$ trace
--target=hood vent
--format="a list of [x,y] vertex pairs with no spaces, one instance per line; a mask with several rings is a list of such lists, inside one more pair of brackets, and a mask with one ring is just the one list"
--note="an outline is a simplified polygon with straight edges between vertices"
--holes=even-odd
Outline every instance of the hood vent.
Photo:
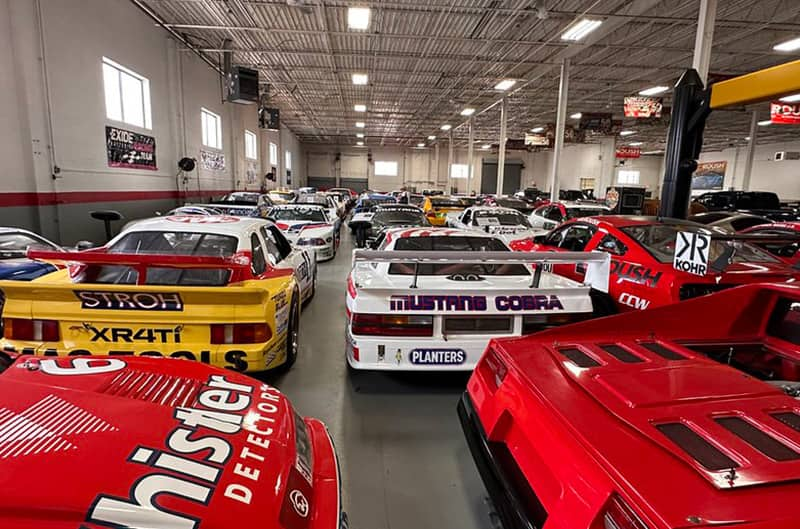
[[169,407],[188,406],[192,404],[203,384],[201,380],[132,369],[128,369],[121,372],[106,386],[100,389],[101,393],[127,398],[151,402]]
[[722,417],[714,419],[715,422],[744,441],[758,451],[770,458],[776,461],[790,461],[800,459],[800,455],[796,452],[776,439],[762,431],[749,422],[739,417]]
[[597,367],[601,365],[600,363],[579,349],[575,348],[558,349],[560,353],[577,366],[583,368],[588,368]]
[[793,412],[777,412],[772,414],[772,417],[789,427],[798,432],[800,432],[800,415]]
[[686,357],[673,350],[655,342],[645,342],[638,344],[646,349],[667,360],[682,360],[686,359]]
[[601,345],[599,347],[621,362],[626,363],[639,363],[643,362],[643,359],[635,355],[619,345],[609,344]]
[[740,465],[683,423],[667,423],[665,424],[655,425],[657,429],[679,447],[687,453],[701,465],[708,470],[715,472],[738,468]]

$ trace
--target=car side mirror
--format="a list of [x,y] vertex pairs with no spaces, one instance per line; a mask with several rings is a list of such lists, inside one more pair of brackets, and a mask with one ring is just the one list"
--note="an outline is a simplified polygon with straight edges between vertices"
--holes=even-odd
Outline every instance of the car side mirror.
[[82,251],[91,249],[95,247],[95,245],[93,242],[86,240],[81,240],[76,243],[75,248],[78,251]]

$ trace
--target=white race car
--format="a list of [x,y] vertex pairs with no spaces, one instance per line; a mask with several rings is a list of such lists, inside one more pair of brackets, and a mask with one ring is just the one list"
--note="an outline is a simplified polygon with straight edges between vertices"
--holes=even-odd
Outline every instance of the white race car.
[[611,209],[604,204],[593,202],[557,202],[543,205],[535,209],[529,216],[529,221],[534,228],[540,229],[551,230],[567,220],[576,218],[611,214]]
[[457,217],[449,222],[453,228],[480,231],[498,236],[507,243],[516,239],[529,238],[546,233],[546,231],[534,229],[525,215],[514,209],[495,206],[475,206],[466,209]]
[[[351,368],[370,370],[472,370],[491,338],[517,336],[607,313],[609,254],[587,252],[542,253],[512,252],[499,237],[481,232],[443,228],[388,230],[380,250],[354,250],[353,269],[347,279],[346,359]],[[585,270],[585,283],[578,283],[544,270],[554,264],[573,263]]]
[[335,225],[328,216],[327,209],[321,205],[307,204],[288,204],[276,206],[270,209],[268,216],[275,221],[276,225],[293,245],[315,251],[317,260],[321,261],[331,259],[335,257],[339,242]]

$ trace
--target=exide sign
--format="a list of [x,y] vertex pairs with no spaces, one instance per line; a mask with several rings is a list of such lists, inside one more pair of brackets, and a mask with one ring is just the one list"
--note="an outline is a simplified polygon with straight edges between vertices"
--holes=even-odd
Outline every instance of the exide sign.
[[800,103],[794,104],[777,101],[770,104],[771,114],[771,122],[778,124],[800,124]]

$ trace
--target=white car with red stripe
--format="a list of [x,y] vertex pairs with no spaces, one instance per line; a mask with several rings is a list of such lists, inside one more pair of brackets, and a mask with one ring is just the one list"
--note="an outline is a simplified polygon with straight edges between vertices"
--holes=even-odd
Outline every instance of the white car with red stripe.
[[334,258],[338,249],[339,239],[334,220],[330,219],[329,213],[325,207],[313,204],[286,204],[271,208],[268,215],[293,245],[315,251],[317,260],[322,261]]
[[475,206],[466,209],[454,219],[449,221],[451,227],[483,232],[498,236],[506,243],[519,239],[528,238],[547,233],[544,229],[534,229],[526,216],[514,209],[496,206]]
[[[608,291],[609,255],[594,252],[546,253],[512,252],[499,237],[482,232],[444,228],[389,229],[378,251],[354,250],[353,267],[347,280],[346,299],[346,357],[350,368],[370,370],[472,370],[491,338],[520,336],[557,325],[585,319],[604,312],[593,300]],[[544,268],[555,263],[570,263],[585,267],[585,280],[582,284],[548,272]]]

